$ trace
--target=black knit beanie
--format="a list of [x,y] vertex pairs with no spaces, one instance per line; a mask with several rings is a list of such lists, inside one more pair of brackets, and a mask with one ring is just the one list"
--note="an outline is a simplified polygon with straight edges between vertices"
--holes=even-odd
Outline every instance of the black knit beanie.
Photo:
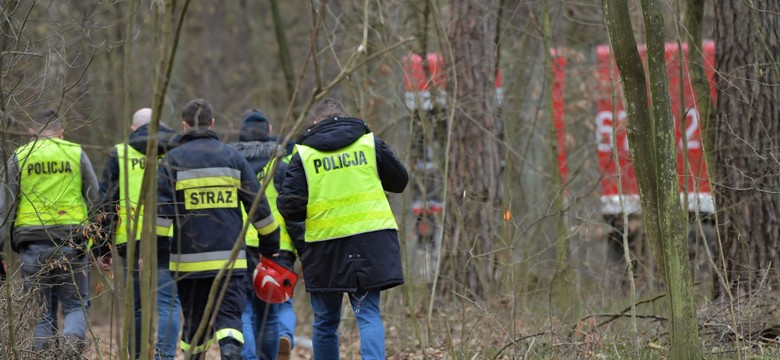
[[243,117],[243,124],[240,130],[239,141],[243,142],[250,141],[266,141],[270,140],[270,126],[268,120],[264,114],[258,111],[250,111]]

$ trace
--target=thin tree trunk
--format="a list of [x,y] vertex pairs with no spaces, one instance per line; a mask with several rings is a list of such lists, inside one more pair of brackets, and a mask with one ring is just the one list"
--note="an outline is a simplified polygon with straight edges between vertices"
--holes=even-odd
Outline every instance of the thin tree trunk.
[[702,34],[702,23],[704,11],[704,0],[688,0],[685,17],[685,30],[689,50],[688,53],[688,68],[695,92],[696,100],[695,102],[699,111],[701,122],[701,128],[703,147],[706,161],[708,165],[713,163],[714,129],[712,118],[712,109],[713,101],[710,95],[710,84],[707,79],[705,71],[702,44],[703,39]]
[[[137,8],[137,1],[129,1],[123,47],[123,72],[124,104],[123,119],[131,113],[131,100],[130,95],[132,87],[131,83],[132,79],[131,74],[132,34],[134,30],[134,16]],[[130,349],[130,358],[135,359],[136,354],[139,350],[135,348],[135,315],[133,310],[134,306],[134,288],[131,275],[126,275],[124,296],[123,311],[123,330],[120,339],[120,349]],[[124,222],[118,226],[126,226],[126,233],[131,235],[131,239],[135,238],[138,227],[131,228],[131,224],[137,224],[137,217],[131,222]],[[126,259],[136,259],[136,241],[128,241]],[[123,160],[122,164],[125,177],[119,180],[125,188],[129,188],[127,162]],[[124,203],[118,205],[126,208],[125,214],[135,214],[131,210],[130,198],[126,198]],[[134,261],[127,261],[127,274],[133,274],[137,265]],[[123,138],[127,139],[129,135],[126,121],[120,126],[123,130]],[[116,247],[112,247],[112,258],[119,259]],[[128,354],[122,350],[120,358],[124,360],[128,359]],[[129,348],[127,344],[133,344]]]
[[[146,152],[146,164],[156,164],[158,156],[156,135],[158,131],[162,111],[184,19],[191,0],[185,0],[177,17],[173,4],[175,1],[157,5],[154,9],[154,23],[157,30],[155,40],[156,63],[154,71],[154,79],[152,105],[152,117],[149,127],[149,134]],[[147,166],[144,170],[143,180],[141,189],[144,218],[150,221],[144,221],[141,231],[141,241],[149,245],[141,247],[141,257],[144,265],[141,270],[141,296],[142,308],[146,310],[142,314],[142,346],[141,350],[142,358],[154,358],[155,346],[149,346],[155,344],[153,319],[157,311],[156,301],[157,277],[157,247],[150,244],[156,244],[156,223],[150,219],[157,219],[157,166]],[[171,37],[172,23],[176,25],[175,31]]]
[[[140,258],[143,265],[140,269],[140,295],[142,311],[141,324],[141,343],[140,358],[154,358],[154,341],[153,337],[154,331],[152,323],[153,314],[157,312],[156,300],[157,258],[157,246],[148,246],[156,243],[156,223],[150,219],[157,219],[157,166],[145,166],[141,189],[143,210],[144,222],[141,228],[141,241],[147,245],[140,248]],[[170,17],[174,8],[169,0],[164,3],[160,3],[153,6],[153,23],[156,31],[154,42],[155,62],[152,103],[153,115],[149,127],[149,136],[147,140],[146,159],[146,164],[156,164],[158,151],[156,134],[159,128],[160,111],[164,100],[163,76],[166,57],[167,41],[170,35]]]
[[633,34],[627,4],[619,0],[603,0],[604,16],[613,52],[620,72],[626,98],[626,108],[629,120],[628,133],[633,163],[639,165],[635,167],[641,198],[641,202],[649,240],[655,244],[656,255],[663,274],[668,298],[671,323],[670,359],[699,359],[700,349],[693,294],[687,261],[687,238],[685,234],[686,220],[680,203],[676,161],[675,133],[667,82],[663,36],[664,20],[660,10],[660,2],[656,0],[643,0],[642,4],[646,29],[652,110],[648,107],[645,76]]
[[295,82],[292,57],[291,57],[285,34],[284,22],[279,11],[278,0],[269,0],[279,54],[279,59],[285,80],[285,84],[289,101],[294,101],[293,96],[295,88]]
[[[5,287],[4,298],[6,305],[6,317],[8,325],[8,344],[10,349],[4,349],[6,354],[13,353],[13,358],[17,360],[21,358],[18,344],[16,330],[14,304],[12,292],[11,278],[9,274]],[[0,74],[5,74],[7,70],[5,66],[6,59],[3,53],[11,48],[10,34],[15,33],[10,30],[14,27],[11,21],[13,17],[14,11],[19,5],[19,1],[9,1],[3,5],[3,13],[8,15],[0,19],[0,29],[2,29],[2,33],[0,33]],[[0,161],[5,162],[9,155],[9,136],[7,131],[11,126],[11,119],[8,115],[7,110],[7,104],[8,100],[5,95],[4,84],[5,77],[0,75],[0,124],[2,124],[2,136],[0,146]],[[7,240],[11,238],[10,233],[13,226],[5,226],[2,230],[8,233],[2,234]],[[10,253],[11,247],[11,241],[7,241],[4,248],[0,249],[5,254]],[[9,181],[9,171],[3,171],[3,181],[6,185]],[[5,219],[0,219],[0,224],[9,221],[7,215]],[[4,334],[0,339],[0,343],[6,343]],[[0,191],[7,191],[4,189],[0,189]]]
[[552,52],[553,50],[550,17],[549,0],[544,0],[542,17],[545,49],[545,82],[549,89],[547,106],[550,119],[548,127],[548,140],[550,144],[550,159],[548,168],[551,175],[550,179],[553,195],[551,210],[555,221],[556,237],[556,267],[552,282],[552,290],[551,295],[561,314],[566,313],[572,298],[571,270],[569,264],[569,249],[566,223],[564,216],[564,191],[563,180],[557,160],[559,151],[557,137],[557,132],[553,118],[554,107],[553,103],[555,94],[553,88],[554,77]]

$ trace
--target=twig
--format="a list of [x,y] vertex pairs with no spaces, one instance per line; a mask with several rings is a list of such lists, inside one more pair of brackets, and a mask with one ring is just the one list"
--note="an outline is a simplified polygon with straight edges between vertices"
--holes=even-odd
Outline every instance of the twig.
[[18,55],[29,56],[42,57],[43,55],[44,54],[33,52],[18,51],[8,50],[8,51],[4,51],[3,50],[2,55],[10,54],[11,55]]
[[539,332],[534,334],[526,335],[513,340],[507,344],[502,347],[493,357],[494,360],[498,358],[502,352],[511,346],[519,342],[529,338],[534,338],[538,336],[550,334],[550,332],[548,331],[542,331],[544,332]]
[[[618,313],[616,314],[595,314],[589,315],[577,321],[571,328],[571,332],[569,334],[570,338],[572,334],[578,324],[590,318],[597,317],[611,316],[611,318],[604,321],[600,323],[596,326],[597,328],[607,324],[621,317],[625,317],[625,314],[630,311],[637,306],[648,303],[651,303],[666,296],[664,292],[651,298],[639,301],[627,307]],[[665,317],[663,320],[667,320]],[[639,318],[641,316],[636,316]]]

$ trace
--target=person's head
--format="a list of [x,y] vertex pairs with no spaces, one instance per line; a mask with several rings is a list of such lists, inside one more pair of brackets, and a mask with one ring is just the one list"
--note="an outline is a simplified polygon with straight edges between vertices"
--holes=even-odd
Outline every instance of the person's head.
[[248,141],[269,141],[272,133],[272,128],[266,116],[262,112],[252,109],[247,111],[242,115],[243,121],[239,136],[239,141],[245,142]]
[[36,135],[40,137],[56,137],[63,138],[64,129],[63,122],[54,110],[48,109],[47,109],[36,112],[32,117],[32,126],[28,130],[32,135]]
[[185,131],[192,129],[197,129],[206,128],[211,129],[214,125],[213,108],[205,99],[196,99],[189,102],[182,111],[182,122]]
[[322,120],[329,118],[340,117],[344,117],[348,116],[344,107],[338,100],[331,98],[326,98],[318,103],[312,108],[309,116],[309,120],[314,124],[315,124]]
[[134,131],[142,126],[147,124],[151,122],[152,114],[152,109],[148,108],[142,108],[134,113],[132,120],[131,129]]

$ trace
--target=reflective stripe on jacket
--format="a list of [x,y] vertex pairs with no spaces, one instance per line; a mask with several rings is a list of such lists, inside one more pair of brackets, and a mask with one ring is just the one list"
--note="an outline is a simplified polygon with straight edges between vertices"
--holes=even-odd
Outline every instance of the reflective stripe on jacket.
[[397,225],[378,174],[375,149],[375,141],[372,133],[367,133],[350,145],[335,151],[325,152],[303,145],[296,145],[307,180],[309,197],[306,212],[306,221],[305,242],[312,242],[336,239],[358,234],[387,229],[397,230]]
[[18,160],[20,176],[19,185],[19,200],[14,227],[41,227],[55,225],[76,225],[84,223],[88,217],[88,209],[82,194],[82,176],[80,167],[82,150],[80,145],[64,140],[56,138],[46,138],[31,142],[17,149],[16,154]]
[[[182,136],[180,145],[167,153],[159,165],[157,234],[164,237],[172,226],[174,231],[171,247],[170,269],[194,277],[212,277],[221,267],[245,269],[247,255],[241,240],[239,257],[229,262],[231,251],[239,240],[240,231],[243,225],[241,208],[251,206],[259,186],[255,173],[245,159],[235,150],[220,142],[214,132],[207,130],[192,130]],[[254,250],[266,255],[278,253],[278,227],[264,197],[254,217],[249,220],[261,235],[261,246]]]
[[[189,254],[171,254],[170,261],[171,270],[182,272],[217,271],[222,268],[225,263],[230,256],[230,250],[220,251],[204,252]],[[246,252],[242,250],[238,254],[234,261],[227,268],[247,268]]]

